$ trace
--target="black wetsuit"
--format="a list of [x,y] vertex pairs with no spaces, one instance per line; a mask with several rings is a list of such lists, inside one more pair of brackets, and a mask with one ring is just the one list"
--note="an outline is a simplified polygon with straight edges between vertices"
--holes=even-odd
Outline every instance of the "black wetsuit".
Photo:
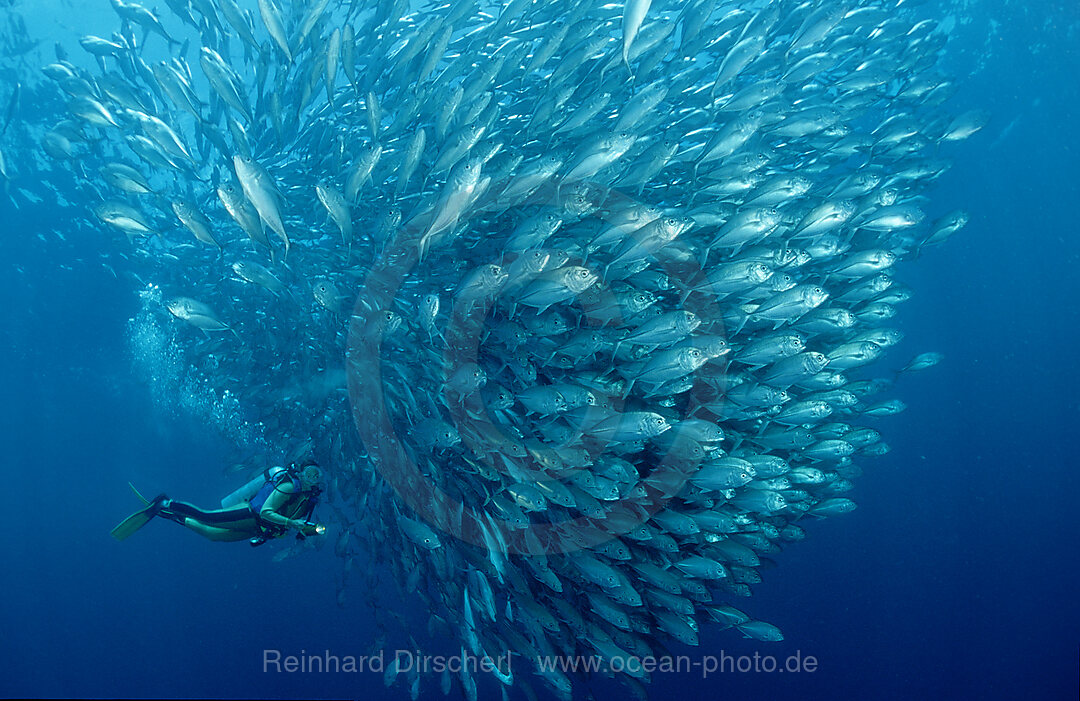
[[[185,518],[189,518],[206,526],[227,529],[237,529],[250,528],[252,520],[264,539],[276,537],[286,533],[288,528],[264,520],[261,516],[261,505],[265,503],[265,499],[261,499],[258,511],[252,503],[244,503],[231,508],[207,511],[186,502],[178,501],[170,501],[167,507],[163,507],[158,515],[182,524]],[[292,494],[281,510],[287,513],[291,511],[294,515],[286,518],[306,520],[310,518],[316,503],[315,494],[301,490]],[[275,484],[276,489],[281,485]]]

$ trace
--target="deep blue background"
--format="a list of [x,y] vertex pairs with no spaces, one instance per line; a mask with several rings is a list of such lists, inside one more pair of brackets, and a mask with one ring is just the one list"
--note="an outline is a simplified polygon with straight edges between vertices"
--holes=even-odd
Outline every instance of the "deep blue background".
[[[656,677],[657,699],[690,692],[753,698],[1076,697],[1080,622],[1075,506],[1080,490],[1077,458],[1080,322],[1080,163],[1077,10],[1069,3],[1049,3],[1041,14],[990,3],[1004,26],[986,66],[967,79],[976,46],[957,62],[960,90],[951,111],[981,106],[995,115],[988,129],[967,142],[942,149],[956,164],[934,190],[932,215],[960,205],[973,213],[970,225],[953,240],[903,268],[900,275],[916,292],[897,319],[907,338],[887,359],[897,367],[916,351],[941,350],[947,361],[929,372],[904,377],[897,390],[910,410],[880,423],[893,452],[869,462],[854,494],[860,508],[847,516],[809,525],[810,539],[786,551],[744,608],[782,627],[787,641],[768,646],[723,631],[704,634],[701,651],[815,656],[820,664],[815,674]],[[5,537],[0,543],[0,695],[370,697],[407,698],[400,686],[385,692],[378,677],[263,675],[259,667],[263,648],[364,654],[372,638],[370,615],[354,590],[345,610],[335,606],[335,560],[328,550],[273,564],[268,550],[207,543],[178,528],[154,525],[122,545],[109,539],[108,530],[136,505],[124,482],[209,504],[234,485],[221,474],[224,446],[202,426],[154,412],[146,388],[132,378],[124,325],[139,307],[131,286],[93,263],[95,242],[83,242],[86,261],[63,260],[34,234],[53,227],[44,212],[14,212],[5,200],[0,288],[5,317],[0,327],[0,445],[4,450]],[[618,688],[600,682],[597,696],[607,698]],[[984,41],[971,28],[959,41]]]

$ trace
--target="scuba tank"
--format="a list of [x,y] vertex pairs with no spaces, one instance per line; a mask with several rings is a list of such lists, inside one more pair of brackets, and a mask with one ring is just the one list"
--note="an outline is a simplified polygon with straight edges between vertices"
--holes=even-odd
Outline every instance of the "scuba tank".
[[227,509],[242,505],[247,502],[258,493],[259,489],[276,474],[285,468],[279,467],[272,467],[259,474],[248,482],[225,497],[221,501],[221,508]]

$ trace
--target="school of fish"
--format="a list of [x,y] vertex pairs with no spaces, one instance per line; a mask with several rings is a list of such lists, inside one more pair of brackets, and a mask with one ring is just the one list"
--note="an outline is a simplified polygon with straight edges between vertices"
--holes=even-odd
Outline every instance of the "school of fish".
[[[58,112],[40,132],[41,172],[95,204],[76,213],[113,267],[130,275],[182,348],[185,371],[237,400],[272,452],[247,457],[253,475],[269,460],[314,456],[329,472],[328,537],[342,563],[339,601],[400,586],[400,595],[375,606],[383,636],[421,601],[430,636],[478,656],[514,652],[516,668],[429,678],[392,667],[384,675],[418,697],[427,684],[471,699],[516,689],[570,699],[584,680],[531,662],[545,656],[597,655],[607,661],[662,654],[671,645],[698,645],[703,627],[730,628],[763,642],[783,639],[780,630],[743,602],[778,551],[803,539],[815,520],[852,511],[851,492],[864,464],[889,450],[874,422],[906,408],[891,392],[897,375],[934,366],[942,356],[924,352],[902,367],[888,352],[903,336],[893,317],[912,291],[900,281],[902,267],[966,226],[968,213],[937,209],[926,194],[949,167],[948,145],[977,133],[988,116],[948,110],[956,86],[938,65],[946,39],[927,6],[905,0],[598,1],[168,0],[162,14],[136,2],[100,0],[116,14],[116,34],[75,39],[22,88],[47,87]],[[650,675],[626,665],[615,677],[642,698]],[[5,187],[33,161],[0,158]]]

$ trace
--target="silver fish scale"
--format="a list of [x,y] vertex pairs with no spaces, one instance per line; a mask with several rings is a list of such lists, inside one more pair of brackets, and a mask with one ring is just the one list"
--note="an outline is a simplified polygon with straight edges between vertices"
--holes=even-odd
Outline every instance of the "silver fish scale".
[[[513,651],[528,661],[543,655],[645,655],[674,641],[697,646],[701,627],[731,627],[760,640],[781,640],[780,630],[731,606],[761,580],[760,557],[806,537],[812,518],[846,513],[861,461],[888,451],[880,433],[859,422],[903,410],[903,402],[881,395],[894,381],[872,375],[899,330],[889,326],[904,264],[966,224],[966,214],[925,222],[926,190],[945,168],[937,147],[975,134],[986,119],[948,112],[949,85],[936,64],[946,37],[908,5],[876,13],[873,0],[836,12],[830,1],[779,0],[754,11],[712,12],[716,3],[627,1],[624,9],[589,0],[448,3],[407,15],[407,2],[295,2],[291,15],[262,0],[242,43],[222,40],[246,20],[229,0],[221,21],[209,0],[162,19],[173,35],[206,22],[204,56],[220,56],[227,86],[186,71],[194,96],[181,113],[136,47],[85,39],[84,45],[123,89],[101,90],[102,72],[60,63],[45,72],[73,106],[44,139],[45,153],[103,195],[92,223],[127,235],[106,258],[188,304],[170,320],[188,372],[242,400],[273,460],[315,455],[327,469],[342,568],[340,596],[386,597],[374,609],[384,626],[398,601],[377,584],[382,571],[420,600],[456,646],[478,655]],[[535,683],[499,670],[491,680],[459,675],[466,698],[502,685]],[[578,679],[539,669],[539,684],[568,700]],[[184,198],[184,219],[209,222],[215,238],[192,236],[167,203]],[[67,118],[99,130],[100,139],[79,141]],[[902,372],[931,367],[941,356],[924,353]],[[669,331],[662,321],[690,312],[694,323]],[[384,567],[351,569],[359,552]],[[634,688],[649,675],[617,674]],[[249,33],[267,50],[251,52]]]

